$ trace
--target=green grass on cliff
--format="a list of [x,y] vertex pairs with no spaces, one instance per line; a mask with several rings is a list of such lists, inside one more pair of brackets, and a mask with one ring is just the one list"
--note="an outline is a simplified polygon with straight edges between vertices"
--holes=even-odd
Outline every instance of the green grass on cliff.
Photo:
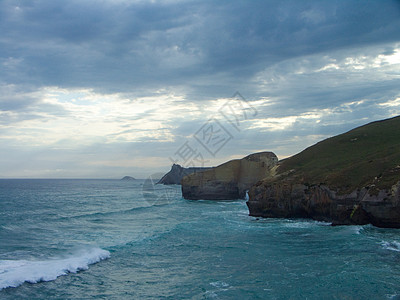
[[390,188],[394,184],[400,180],[400,116],[393,118],[375,122],[359,127],[348,132],[322,141],[306,149],[300,153],[281,162],[278,171],[280,178],[292,179],[307,184],[325,184],[344,193],[369,185],[373,191]]

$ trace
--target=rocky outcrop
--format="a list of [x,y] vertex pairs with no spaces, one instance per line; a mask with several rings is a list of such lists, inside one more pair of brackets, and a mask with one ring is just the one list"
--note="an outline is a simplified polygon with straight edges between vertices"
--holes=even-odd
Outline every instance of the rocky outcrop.
[[251,216],[261,217],[284,218],[311,218],[315,220],[332,222],[333,225],[356,225],[372,224],[379,227],[389,227],[400,228],[400,200],[399,195],[400,183],[395,184],[390,190],[381,190],[377,193],[370,193],[368,188],[359,189],[347,194],[340,194],[326,186],[321,185],[315,186],[286,182],[283,181],[271,184],[260,183],[252,187],[249,192],[249,200],[247,203],[249,210]]
[[211,169],[211,167],[193,167],[185,168],[181,166],[178,164],[173,164],[170,171],[163,176],[157,183],[158,184],[163,184],[167,185],[176,184],[180,184],[183,177],[190,174],[200,172]]
[[277,164],[278,160],[275,154],[271,152],[262,152],[249,155],[242,159],[231,160],[210,170],[205,171],[189,175],[184,177],[181,182],[182,186],[182,194],[185,199],[189,199],[196,200],[200,199],[211,200],[228,200],[244,198],[247,190],[258,181],[264,178],[272,177],[274,172],[273,167]]
[[298,154],[277,164],[274,176],[264,179],[253,186],[249,191],[249,199],[247,203],[251,216],[279,218],[309,218],[330,222],[334,225],[363,224],[372,224],[379,227],[387,227],[400,228],[400,123],[400,117],[371,123],[348,132],[328,139],[310,147]]

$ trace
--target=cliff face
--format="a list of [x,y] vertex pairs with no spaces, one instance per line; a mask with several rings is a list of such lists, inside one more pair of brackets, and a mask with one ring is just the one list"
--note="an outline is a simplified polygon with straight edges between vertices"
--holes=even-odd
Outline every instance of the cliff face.
[[273,167],[277,164],[278,160],[275,154],[271,152],[263,152],[250,155],[242,159],[233,160],[206,171],[195,173],[184,177],[181,182],[182,186],[182,194],[185,199],[189,199],[196,200],[200,199],[213,200],[227,200],[244,198],[246,192],[253,184],[262,179],[272,177],[273,173]]
[[173,164],[170,171],[163,176],[159,181],[157,184],[164,184],[168,185],[173,184],[180,184],[183,177],[190,174],[207,170],[212,169],[209,167],[194,167],[186,168],[182,167],[178,164]]
[[323,141],[288,159],[282,161],[277,165],[275,176],[260,181],[250,189],[248,205],[250,215],[264,217],[278,217],[289,218],[294,217],[309,218],[331,222],[336,225],[345,224],[371,224],[381,227],[393,227],[400,228],[400,200],[399,196],[400,182],[400,117],[372,123],[355,129],[347,133]]
[[399,193],[400,183],[398,183],[388,190],[382,190],[377,194],[370,194],[367,188],[356,190],[351,193],[342,195],[331,189],[323,185],[317,186],[310,186],[299,184],[284,182],[280,182],[272,184],[267,184],[261,183],[251,188],[249,192],[249,200],[247,204],[251,215],[259,217],[286,218],[311,218],[316,220],[332,222],[333,225],[356,225],[372,224],[379,227],[389,227],[400,228],[400,202]]

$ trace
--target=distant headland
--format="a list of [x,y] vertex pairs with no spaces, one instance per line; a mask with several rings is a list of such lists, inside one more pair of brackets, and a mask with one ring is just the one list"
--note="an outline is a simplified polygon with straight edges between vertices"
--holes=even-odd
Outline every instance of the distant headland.
[[179,185],[181,182],[182,178],[186,176],[194,173],[201,172],[207,170],[212,169],[212,167],[190,167],[186,168],[181,166],[178,164],[173,164],[170,171],[163,176],[157,183],[158,184],[172,185],[175,184]]

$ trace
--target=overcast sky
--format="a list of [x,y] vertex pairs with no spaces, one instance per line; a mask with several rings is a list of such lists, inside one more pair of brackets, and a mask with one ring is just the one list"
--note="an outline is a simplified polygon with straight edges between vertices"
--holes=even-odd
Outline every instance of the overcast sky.
[[292,155],[319,141],[366,123],[400,114],[400,1],[184,1],[171,1],[1,0],[0,5],[0,178],[119,178],[125,175],[145,178],[154,172],[168,170],[173,161],[185,165],[214,165],[258,151],[272,151],[282,158]]

